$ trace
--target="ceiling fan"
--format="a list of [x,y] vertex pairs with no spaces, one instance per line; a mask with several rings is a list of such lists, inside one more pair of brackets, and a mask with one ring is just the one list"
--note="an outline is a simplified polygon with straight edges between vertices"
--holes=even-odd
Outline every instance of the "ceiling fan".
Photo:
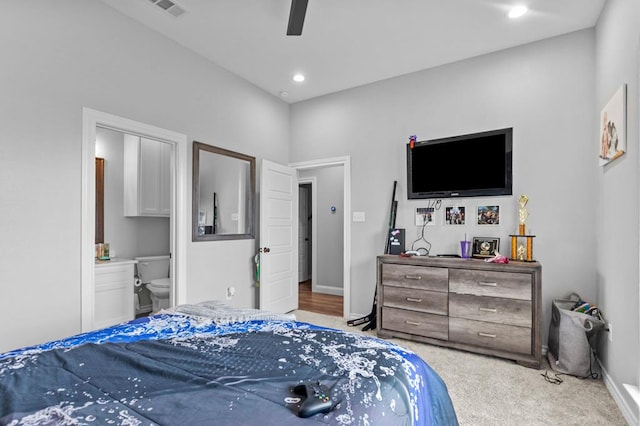
[[299,36],[301,35],[307,8],[308,0],[292,0],[288,25],[287,32],[287,36]]

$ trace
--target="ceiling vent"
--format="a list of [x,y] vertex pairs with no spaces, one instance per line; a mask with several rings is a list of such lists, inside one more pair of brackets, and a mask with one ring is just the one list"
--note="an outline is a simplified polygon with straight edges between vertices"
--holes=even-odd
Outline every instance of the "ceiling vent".
[[151,3],[155,5],[167,13],[177,18],[186,13],[186,9],[181,6],[170,0],[147,0]]

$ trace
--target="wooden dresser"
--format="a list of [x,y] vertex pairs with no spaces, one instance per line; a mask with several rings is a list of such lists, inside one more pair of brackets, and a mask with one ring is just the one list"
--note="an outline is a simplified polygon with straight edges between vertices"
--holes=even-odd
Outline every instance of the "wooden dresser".
[[511,262],[507,264],[488,263],[478,259],[443,258],[435,257],[403,257],[392,255],[384,255],[377,258],[377,311],[378,337],[396,337],[511,359],[529,367],[540,368],[541,359],[541,265],[537,262]]

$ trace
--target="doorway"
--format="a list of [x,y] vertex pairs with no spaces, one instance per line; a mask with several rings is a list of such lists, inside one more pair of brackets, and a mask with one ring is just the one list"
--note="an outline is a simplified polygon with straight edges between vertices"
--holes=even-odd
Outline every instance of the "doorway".
[[298,247],[299,309],[347,318],[350,314],[350,194],[350,156],[292,164],[291,166],[298,170],[299,211],[298,226]]
[[82,278],[81,293],[81,327],[83,332],[94,330],[95,306],[95,245],[95,202],[96,198],[95,183],[96,134],[98,127],[165,142],[171,146],[170,166],[171,170],[171,186],[170,247],[173,282],[170,293],[171,304],[175,305],[186,302],[186,243],[189,233],[189,213],[187,209],[187,139],[185,135],[117,116],[83,107],[83,137],[82,178],[82,231],[81,274]]
[[[167,266],[166,273],[171,274],[168,265],[168,256],[171,252],[170,217],[172,213],[170,161],[172,146],[162,141],[140,137],[114,130],[98,127],[96,133],[96,156],[101,159],[103,173],[100,185],[95,189],[103,194],[102,203],[97,203],[96,208],[102,212],[102,222],[97,221],[100,214],[96,214],[96,243],[108,243],[110,247],[110,257],[118,259],[139,259],[138,263],[133,266],[138,279],[133,288],[134,317],[148,316],[170,302],[167,298],[159,299],[150,292],[147,283],[162,273],[162,267],[151,277],[142,274],[145,265],[149,265],[148,256],[165,258],[152,263],[158,265],[163,264]],[[130,301],[126,300],[122,303],[128,306]],[[144,263],[139,258],[145,257]]]

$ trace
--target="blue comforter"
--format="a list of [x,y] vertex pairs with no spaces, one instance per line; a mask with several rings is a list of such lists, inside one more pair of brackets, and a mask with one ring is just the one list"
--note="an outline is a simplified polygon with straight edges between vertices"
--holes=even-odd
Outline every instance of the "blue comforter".
[[[138,425],[201,425],[291,425],[315,423],[346,425],[457,425],[457,420],[445,385],[437,374],[415,354],[383,340],[293,321],[259,320],[220,325],[211,320],[176,314],[162,314],[120,325],[0,355],[0,425],[107,424]],[[295,385],[311,381],[321,383],[329,388],[336,405],[330,412],[304,419],[296,416],[302,399],[291,390]]]

